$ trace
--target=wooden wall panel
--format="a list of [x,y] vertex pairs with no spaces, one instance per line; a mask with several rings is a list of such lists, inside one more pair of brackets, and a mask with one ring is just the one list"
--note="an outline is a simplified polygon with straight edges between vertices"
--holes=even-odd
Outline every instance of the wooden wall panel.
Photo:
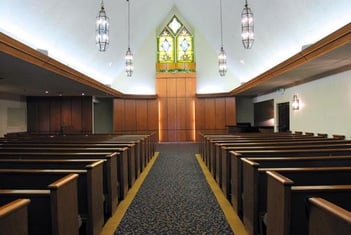
[[27,97],[27,110],[28,132],[31,133],[54,134],[69,134],[73,132],[76,133],[92,133],[92,97]]
[[186,79],[177,79],[176,82],[176,97],[185,97],[186,95]]
[[60,106],[61,101],[60,97],[56,98],[51,100],[50,109],[50,131],[59,133],[61,130],[62,123],[61,116],[61,104]]
[[92,133],[93,131],[93,101],[92,97],[82,97],[82,113],[81,117],[82,123],[82,131],[86,133]]
[[63,99],[62,102],[61,106],[62,108],[62,114],[61,112],[62,118],[62,126],[66,127],[71,126],[72,122],[72,116],[71,111],[72,113],[71,99]]
[[148,130],[157,131],[158,129],[158,109],[158,101],[156,100],[149,100],[148,103]]
[[37,133],[35,132],[39,131],[39,125],[38,127],[39,122],[38,117],[38,105],[33,98],[34,97],[28,97],[27,100],[27,128],[28,132],[33,133]]
[[147,101],[145,100],[137,100],[136,103],[136,115],[137,127],[136,127],[138,131],[148,130],[148,118],[147,113],[148,115],[147,108],[148,110]]
[[167,112],[167,117],[168,115],[167,124],[168,130],[173,130],[177,129],[177,99],[175,98],[168,98],[167,101],[167,108],[166,106]]
[[137,127],[136,110],[136,101],[131,99],[127,99],[125,102],[125,108],[126,106],[125,113],[125,122],[126,130],[129,131],[137,131]]
[[71,114],[71,125],[73,130],[75,131],[82,130],[82,104],[81,100],[74,99],[76,100],[72,100],[72,102],[71,109],[72,107]]
[[167,133],[166,138],[163,140],[166,142],[176,142],[177,140],[177,136],[178,130],[168,130],[164,133]]
[[227,97],[226,100],[226,125],[236,125],[236,102],[234,97]]
[[196,79],[192,78],[187,78],[186,80],[185,78],[186,84],[186,91],[185,96],[188,97],[195,97],[196,93]]
[[187,112],[186,111],[186,99],[184,98],[178,98],[176,101],[176,128],[180,130],[185,129],[186,129],[187,124],[186,126],[187,121],[188,122],[190,122],[190,118]]
[[196,104],[195,109],[196,134],[197,140],[201,132],[215,133],[222,133],[227,131],[226,125],[236,125],[236,116],[235,109],[236,111],[235,102],[235,97],[217,97],[213,98],[197,98],[195,104]]
[[[196,90],[196,73],[165,73],[163,74],[158,74],[156,81],[160,105],[159,115],[160,129],[160,141],[190,141],[194,140],[194,116],[195,114],[193,109]],[[167,92],[159,91],[160,88],[166,86]],[[164,118],[166,114],[167,118]]]
[[159,104],[160,108],[159,115],[159,128],[163,131],[168,129],[168,120],[167,103],[167,99],[165,98],[161,98],[163,99],[159,99]]
[[167,79],[158,79],[156,85],[156,90],[158,97],[167,97]]
[[122,132],[126,131],[125,126],[125,101],[122,99],[114,99],[114,113],[113,117],[114,129],[115,132]]
[[195,99],[195,124],[196,130],[201,130],[205,129],[205,99]]
[[177,79],[175,78],[168,78],[167,81],[167,92],[166,96],[169,97],[177,97]]
[[215,113],[216,117],[215,124],[215,129],[226,129],[225,124],[226,115],[225,106],[225,98],[218,98],[216,99],[215,100]]
[[205,129],[212,130],[214,130],[216,126],[216,119],[215,104],[215,99],[205,99],[205,114],[204,112],[205,120]]
[[39,108],[38,110],[39,132],[42,133],[50,133],[50,111],[49,113],[50,107],[50,102],[47,100],[42,100],[38,101]]
[[185,129],[190,130],[196,129],[195,128],[194,124],[195,120],[195,103],[194,98],[186,98],[185,101],[185,108],[186,120],[189,120],[185,122]]

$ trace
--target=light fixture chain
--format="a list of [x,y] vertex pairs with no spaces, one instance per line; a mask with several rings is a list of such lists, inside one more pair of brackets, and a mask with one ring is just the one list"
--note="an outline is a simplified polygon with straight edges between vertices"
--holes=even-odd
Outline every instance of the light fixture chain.
[[127,0],[128,4],[128,48],[130,48],[130,2],[131,1]]
[[221,34],[221,47],[223,47],[223,28],[222,23],[223,25],[222,12],[222,0],[220,0],[220,24],[221,28],[220,26]]

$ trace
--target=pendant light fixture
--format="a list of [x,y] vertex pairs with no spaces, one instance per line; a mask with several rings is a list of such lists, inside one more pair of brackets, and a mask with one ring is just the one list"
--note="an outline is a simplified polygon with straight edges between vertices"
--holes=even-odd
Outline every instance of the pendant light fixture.
[[131,77],[133,72],[133,55],[130,49],[130,2],[129,0],[125,0],[128,2],[128,48],[125,57],[125,65],[126,65],[125,69],[127,77]]
[[106,51],[107,47],[109,43],[109,19],[106,14],[104,7],[104,5],[103,0],[101,2],[101,8],[99,12],[99,14],[96,18],[96,44],[99,50],[99,51],[103,52]]
[[247,0],[245,0],[245,5],[242,12],[241,17],[241,24],[242,34],[241,32],[242,42],[245,49],[251,49],[254,41],[254,21],[253,14],[250,8],[248,7]]
[[218,69],[220,76],[225,76],[225,75],[227,71],[227,65],[226,56],[225,52],[223,48],[223,32],[222,21],[223,23],[222,16],[222,0],[220,0],[220,21],[221,39],[221,47],[220,52],[218,56],[218,64],[219,68]]

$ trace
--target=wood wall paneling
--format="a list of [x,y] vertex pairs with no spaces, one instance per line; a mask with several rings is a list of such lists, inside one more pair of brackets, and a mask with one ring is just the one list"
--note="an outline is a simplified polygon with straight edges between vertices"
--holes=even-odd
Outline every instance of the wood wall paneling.
[[83,112],[82,105],[82,100],[84,99],[80,100],[76,99],[72,99],[71,109],[72,107],[71,114],[71,124],[72,128],[71,131],[77,132],[80,130],[82,130],[83,132],[82,125],[82,110]]
[[196,79],[192,78],[187,78],[186,80],[185,78],[186,84],[186,88],[185,86],[186,92],[185,96],[188,97],[195,97],[196,93]]
[[61,101],[60,97],[58,97],[51,100],[50,109],[50,131],[53,132],[59,133],[61,130],[62,121],[61,116]]
[[176,128],[180,130],[185,129],[186,129],[186,123],[191,123],[191,118],[190,114],[186,112],[186,98],[177,98],[176,103]]
[[176,82],[176,97],[186,97],[186,80],[188,79],[184,78],[182,79],[177,79]]
[[226,129],[225,124],[226,117],[225,104],[225,98],[219,98],[215,99],[215,129]]
[[148,103],[148,129],[153,131],[157,131],[158,129],[158,101],[156,100],[149,100]]
[[196,100],[195,98],[195,124],[196,130],[201,130],[205,129],[205,99],[201,99],[197,98]]
[[71,100],[70,98],[66,98],[62,100],[62,105],[61,103],[62,109],[62,114],[61,112],[62,118],[62,126],[71,126],[72,122],[72,118],[71,114],[72,110],[72,105]]
[[125,103],[124,99],[114,99],[113,119],[114,127],[114,132],[121,132],[126,131],[125,126]]
[[82,131],[86,133],[92,133],[93,129],[93,108],[93,101],[92,97],[82,97],[83,101],[82,102],[82,112],[81,117],[82,127]]
[[236,125],[236,101],[234,97],[227,97],[225,103],[226,101],[226,125]]
[[127,99],[126,101],[125,99],[125,105],[126,109],[125,110],[125,122],[126,130],[129,131],[133,131],[133,132],[137,131],[137,127],[136,112],[136,101],[131,99]]
[[50,102],[47,100],[40,100],[38,104],[39,104],[39,114],[38,118],[39,124],[39,133],[49,133],[50,131],[50,112],[48,112],[50,109]]
[[28,132],[33,133],[52,134],[77,132],[80,133],[92,133],[92,97],[27,97],[27,110]]
[[136,101],[136,109],[137,131],[141,131],[148,130],[148,116],[147,108],[148,110],[147,100],[140,100]]
[[166,96],[169,97],[177,97],[177,82],[179,82],[177,78],[168,78],[167,81],[167,92]]
[[216,128],[216,115],[215,110],[216,104],[215,99],[210,98],[206,98],[205,101],[205,110],[204,114],[205,118],[205,129],[210,130],[215,130]]
[[167,101],[167,107],[166,105],[167,113],[167,129],[170,130],[176,130],[177,128],[178,117],[177,116],[177,99],[175,98],[168,98]]

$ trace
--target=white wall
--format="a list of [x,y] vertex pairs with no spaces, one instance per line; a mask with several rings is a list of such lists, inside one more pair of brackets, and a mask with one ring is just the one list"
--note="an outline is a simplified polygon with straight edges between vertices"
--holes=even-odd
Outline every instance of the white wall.
[[351,71],[347,71],[338,74],[287,89],[284,91],[279,91],[258,97],[254,99],[254,102],[258,102],[270,99],[274,99],[275,126],[277,126],[277,103],[289,102],[292,103],[292,98],[295,93],[300,101],[300,108],[297,112],[290,108],[290,130],[297,131],[320,133],[327,133],[330,137],[335,134],[345,135],[347,139],[351,139]]
[[[134,53],[134,71],[132,77],[127,78],[124,69],[112,84],[112,87],[126,94],[156,94],[155,80],[156,72],[157,39],[156,32],[149,35],[140,49],[139,47]],[[225,77],[221,77],[218,72],[218,55],[220,47],[219,44],[217,50],[213,49],[200,32],[196,31],[194,37],[195,57],[197,77],[197,93],[218,93],[229,92],[236,86],[240,85],[240,81],[233,74],[229,69]]]
[[26,102],[23,98],[19,97],[13,97],[1,95],[0,98],[0,137],[4,136],[6,133],[13,132],[18,132],[27,131],[26,108]]

